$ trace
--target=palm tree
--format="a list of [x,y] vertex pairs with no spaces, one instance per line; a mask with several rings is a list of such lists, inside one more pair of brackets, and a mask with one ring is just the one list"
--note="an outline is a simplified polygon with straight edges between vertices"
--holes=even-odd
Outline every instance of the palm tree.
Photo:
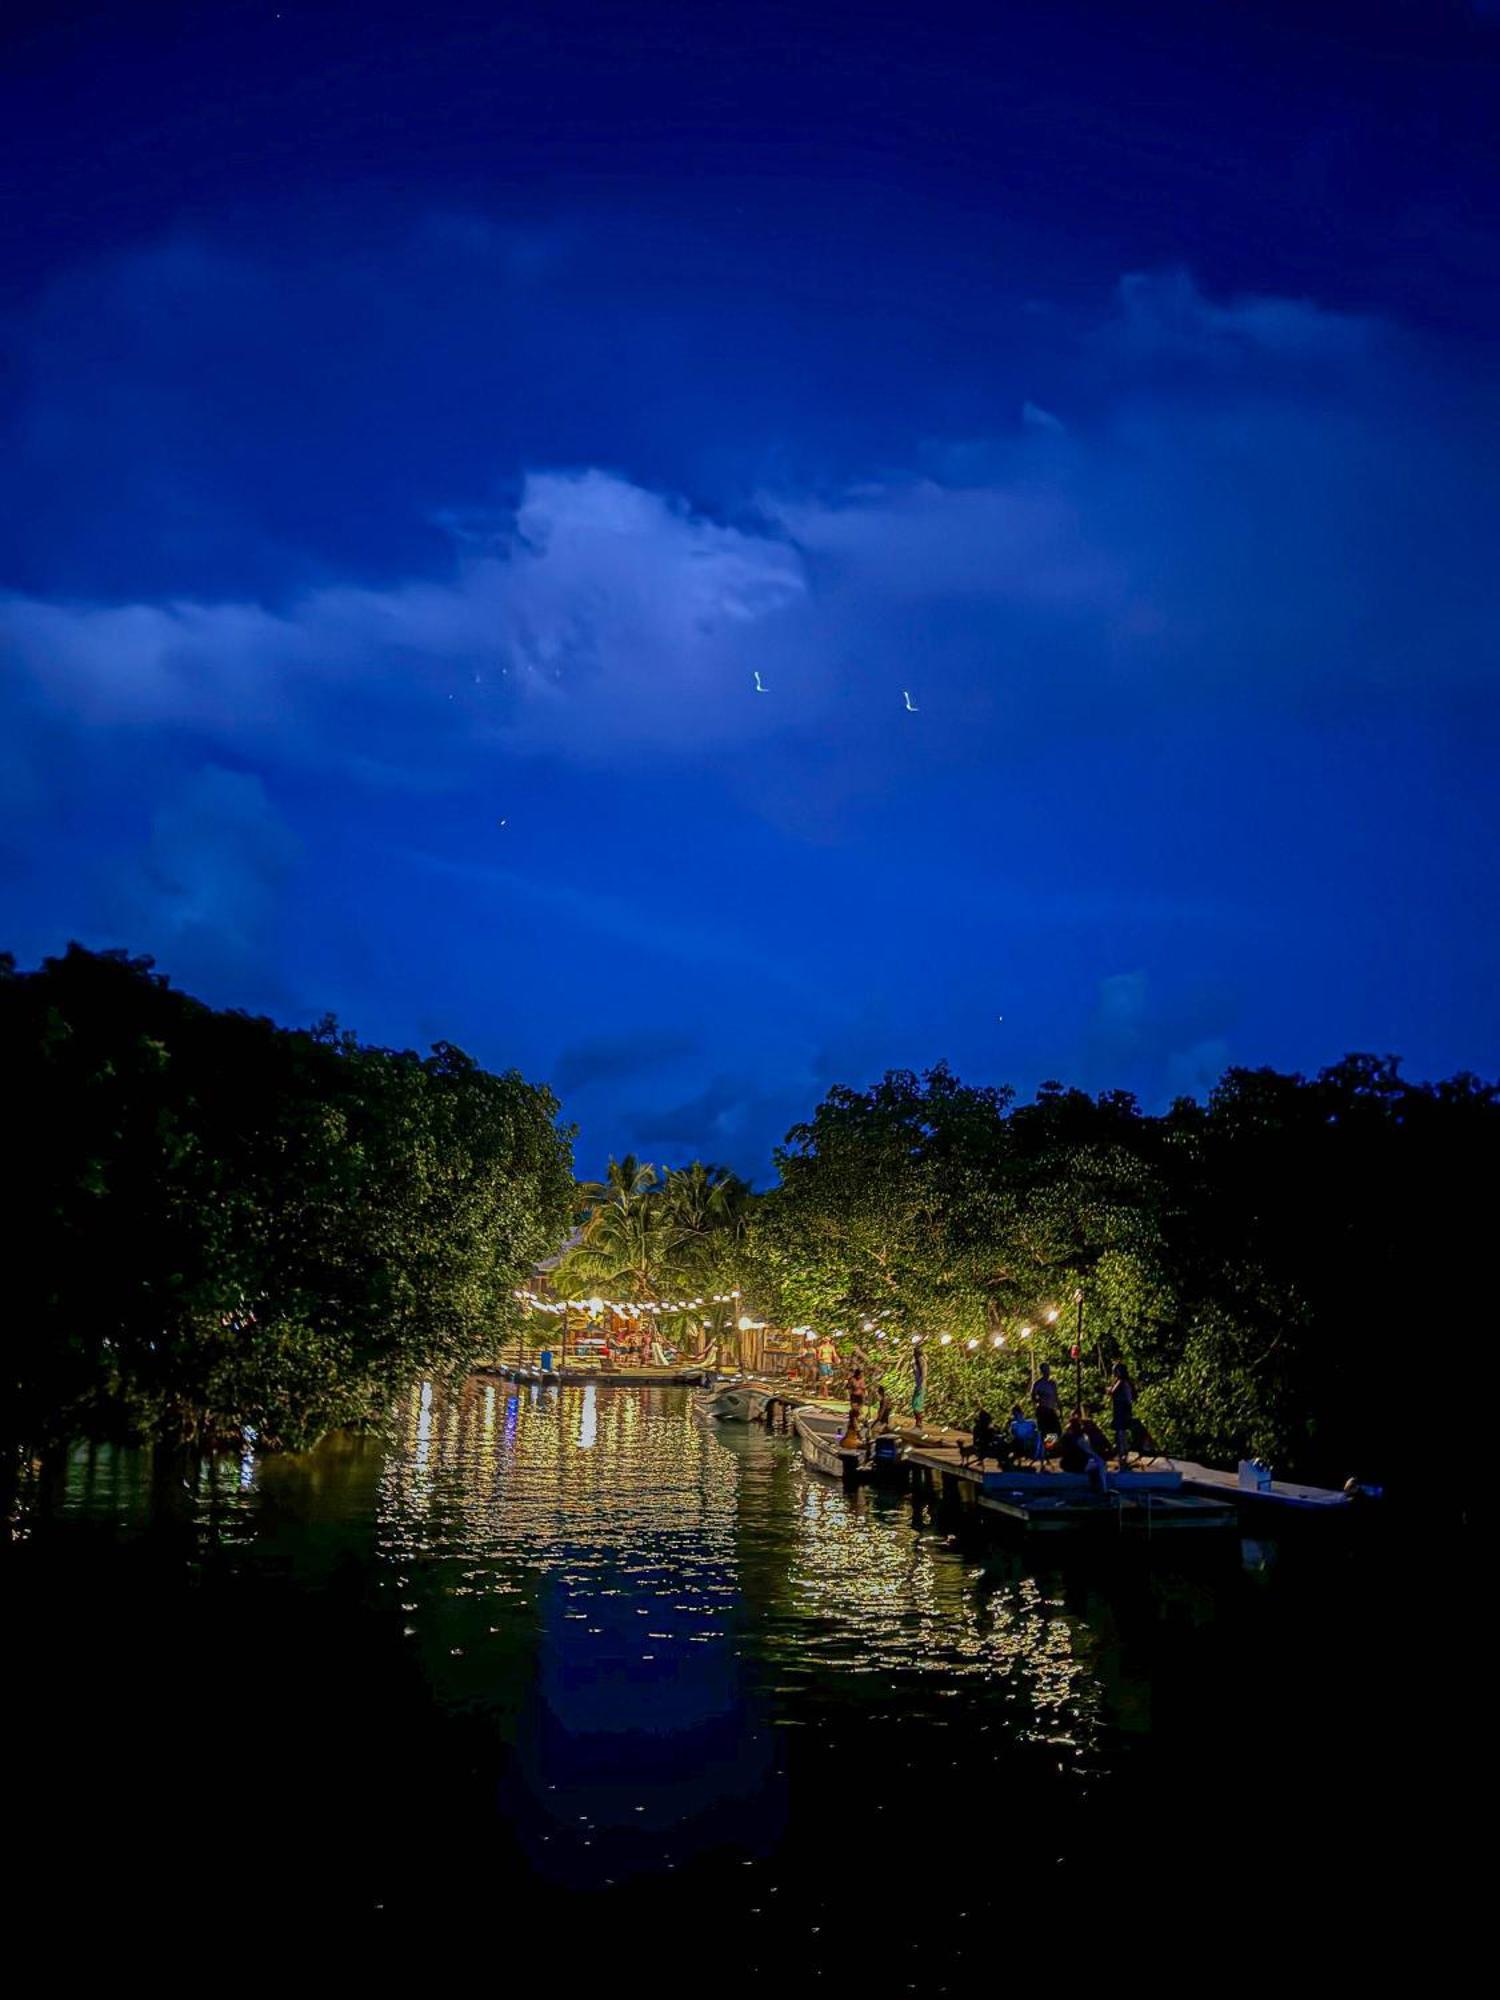
[[585,1215],[576,1243],[563,1253],[552,1280],[560,1295],[578,1297],[602,1287],[614,1297],[646,1302],[661,1298],[670,1240],[654,1167],[629,1155],[618,1162],[611,1157],[604,1181],[580,1183],[578,1193]]
[[667,1171],[661,1194],[669,1234],[673,1283],[709,1296],[702,1324],[706,1335],[718,1346],[729,1332],[738,1353],[738,1298],[732,1296],[738,1285],[738,1258],[748,1224],[750,1193],[748,1185],[728,1169],[695,1160],[688,1168]]

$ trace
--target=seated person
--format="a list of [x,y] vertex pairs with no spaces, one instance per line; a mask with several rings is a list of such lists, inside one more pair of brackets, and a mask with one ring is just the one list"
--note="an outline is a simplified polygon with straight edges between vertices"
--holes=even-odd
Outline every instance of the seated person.
[[1025,1415],[1020,1405],[1013,1406],[1008,1429],[1013,1443],[1023,1457],[1036,1458],[1041,1454],[1042,1441],[1037,1423]]
[[1083,1417],[1076,1411],[1068,1422],[1062,1434],[1059,1458],[1061,1470],[1066,1473],[1087,1475],[1091,1483],[1102,1490],[1106,1468],[1104,1459],[1093,1447],[1085,1430]]
[[1001,1435],[997,1430],[988,1411],[981,1408],[974,1416],[971,1427],[972,1433],[970,1444],[959,1446],[961,1461],[968,1458],[976,1459],[981,1465],[986,1458],[994,1458],[998,1461],[1003,1447]]
[[1109,1441],[1097,1422],[1094,1410],[1090,1407],[1085,1407],[1082,1413],[1082,1430],[1091,1447],[1101,1459],[1107,1459],[1111,1449]]

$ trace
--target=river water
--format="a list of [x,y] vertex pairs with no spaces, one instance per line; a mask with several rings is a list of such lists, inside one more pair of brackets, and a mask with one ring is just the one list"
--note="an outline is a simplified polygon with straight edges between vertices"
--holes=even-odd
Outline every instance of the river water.
[[1459,1697],[1450,1646],[1414,1642],[1412,1574],[1381,1547],[1342,1538],[1054,1554],[960,1545],[898,1495],[843,1492],[762,1429],[704,1424],[685,1391],[613,1386],[542,1390],[475,1377],[460,1393],[415,1389],[389,1439],[334,1438],[304,1457],[215,1462],[167,1491],[143,1454],[82,1448],[11,1566],[10,1588],[29,1640],[18,1708],[38,1771],[27,1810],[39,1886],[63,1872],[83,1884],[95,1947],[166,1930],[185,1950],[314,1933],[392,1966],[418,1946],[520,1966],[536,1953],[568,1984],[648,1975],[652,1992],[760,1992],[779,1982],[851,1980],[864,1993],[958,1992],[1005,1977],[1230,1972],[1244,1937],[1269,1975],[1310,1936],[1347,1967],[1404,1919],[1378,1903],[1398,1883],[1404,1910],[1449,1863],[1431,1829],[1432,1724]]

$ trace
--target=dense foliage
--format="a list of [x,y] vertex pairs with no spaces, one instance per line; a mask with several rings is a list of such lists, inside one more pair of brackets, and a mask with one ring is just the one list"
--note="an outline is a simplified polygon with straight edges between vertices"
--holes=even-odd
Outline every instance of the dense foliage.
[[861,1343],[897,1390],[910,1380],[910,1335],[927,1340],[929,1412],[962,1422],[980,1402],[999,1412],[1024,1399],[1034,1365],[1046,1357],[1072,1393],[1077,1368],[1085,1400],[1100,1400],[1108,1362],[1123,1356],[1143,1390],[1142,1414],[1156,1437],[1180,1451],[1224,1461],[1250,1450],[1318,1477],[1384,1473],[1453,1413],[1444,1381],[1490,1315],[1483,1251],[1491,1175],[1500,1141],[1500,1091],[1464,1074],[1433,1086],[1405,1081],[1394,1061],[1356,1055],[1310,1079],[1263,1070],[1230,1070],[1204,1106],[1187,1099],[1153,1117],[1120,1092],[1096,1098],[1048,1084],[1024,1107],[999,1090],[964,1086],[946,1069],[893,1073],[867,1092],[835,1088],[779,1153],[780,1186],[759,1200],[741,1266],[753,1309],[786,1322],[807,1321]]
[[551,1096],[513,1074],[494,1076],[445,1043],[426,1057],[364,1046],[329,1022],[308,1033],[208,1007],[174,990],[144,961],[74,949],[30,973],[0,970],[0,1051],[11,1163],[5,1432],[34,1446],[81,1431],[115,1430],[176,1442],[211,1441],[250,1430],[265,1444],[300,1444],[333,1425],[369,1419],[414,1373],[458,1370],[512,1323],[515,1286],[563,1239],[574,1199],[568,1149]]
[[574,1231],[551,1277],[560,1295],[687,1308],[654,1317],[682,1345],[736,1359],[739,1318],[831,1333],[864,1352],[900,1399],[909,1384],[913,1336],[927,1343],[929,1413],[952,1422],[1023,1401],[1040,1359],[1097,1403],[1110,1361],[1124,1357],[1142,1390],[1141,1415],[1167,1447],[1222,1462],[1252,1450],[1312,1476],[1387,1475],[1395,1460],[1456,1418],[1450,1375],[1489,1321],[1485,1263],[1490,1177],[1500,1137],[1500,1090],[1469,1076],[1415,1085],[1392,1060],[1355,1055],[1314,1077],[1231,1069],[1209,1098],[1148,1116],[1131,1097],[1044,1086],[1030,1104],[937,1069],[832,1091],[778,1152],[779,1184],[760,1196],[726,1168],[611,1161],[605,1180],[574,1186],[551,1095],[440,1044],[427,1058],[364,1046],[329,1023],[308,1033],[209,1008],[175,991],[144,962],[74,950],[28,975],[0,966],[0,1029],[13,1177],[5,1436],[35,1442],[106,1429],[189,1443],[243,1433],[286,1445],[376,1413],[417,1371],[453,1371],[518,1330],[515,1290]]

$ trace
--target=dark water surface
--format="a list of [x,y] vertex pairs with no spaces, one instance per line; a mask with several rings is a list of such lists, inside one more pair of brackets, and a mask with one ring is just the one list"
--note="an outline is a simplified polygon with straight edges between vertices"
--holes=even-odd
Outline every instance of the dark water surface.
[[238,1967],[317,1938],[350,1958],[483,1965],[534,1983],[733,1993],[846,1980],[864,1993],[959,1992],[1016,1979],[1246,1978],[1315,1956],[1348,1965],[1389,1947],[1431,1878],[1456,1894],[1441,1818],[1464,1682],[1449,1587],[1377,1543],[1309,1534],[1288,1543],[1053,1556],[958,1545],[897,1495],[843,1493],[761,1429],[706,1426],[683,1391],[616,1387],[522,1390],[476,1378],[460,1396],[415,1392],[392,1441],[335,1439],[305,1457],[208,1465],[185,1487],[134,1453],[78,1450],[63,1495],[11,1558],[8,1591],[25,1662],[12,1723],[25,1759],[23,1896],[66,1880],[88,1920],[74,1945],[108,1956],[155,1936]]

